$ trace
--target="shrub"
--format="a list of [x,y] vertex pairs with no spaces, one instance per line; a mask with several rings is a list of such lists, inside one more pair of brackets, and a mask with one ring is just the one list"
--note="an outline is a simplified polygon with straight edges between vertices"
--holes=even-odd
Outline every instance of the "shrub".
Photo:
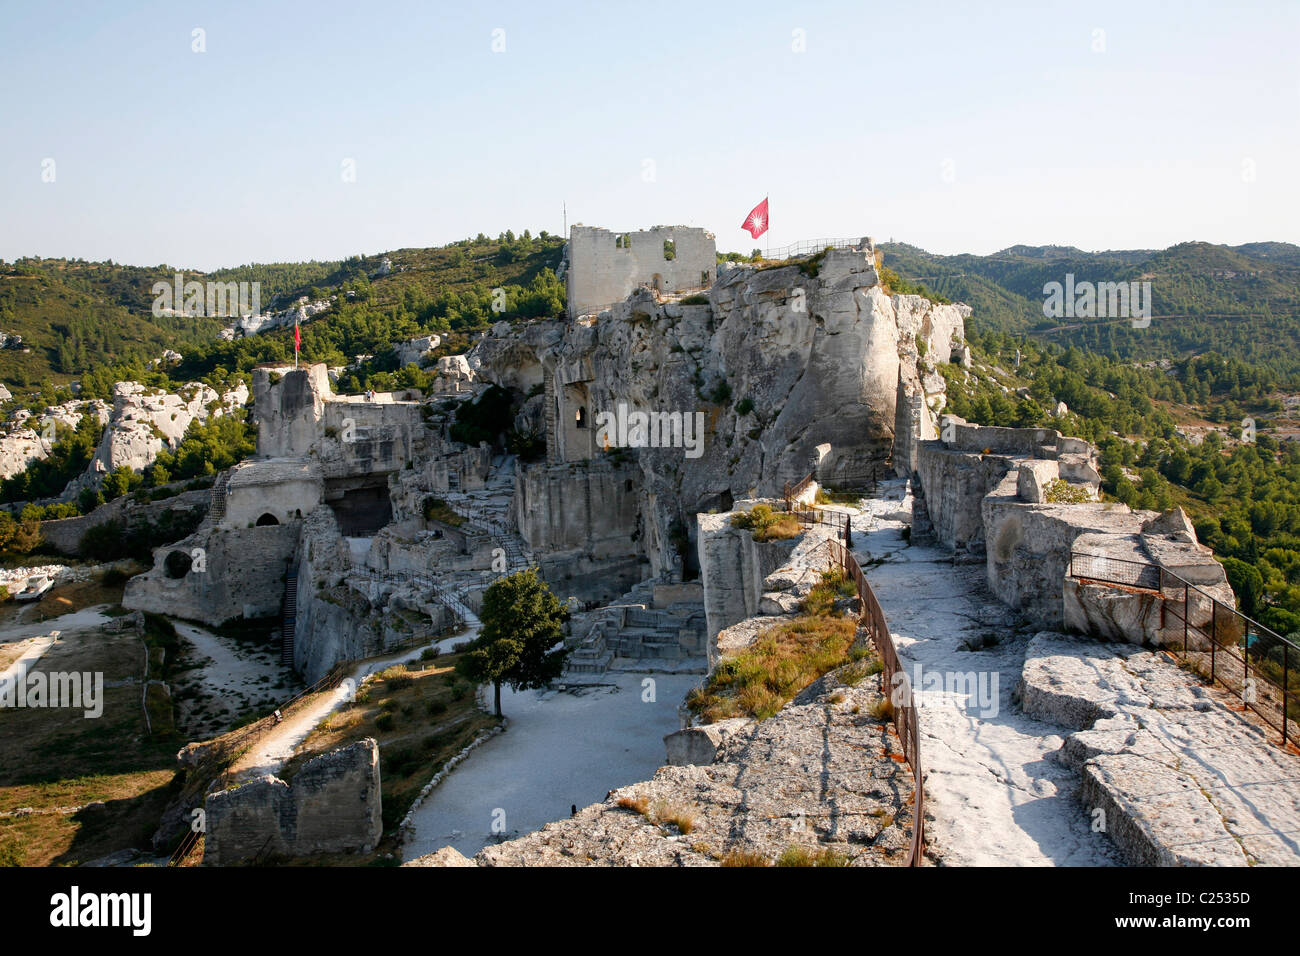
[[1047,484],[1044,496],[1046,502],[1076,504],[1090,502],[1094,500],[1091,493],[1087,487],[1074,485],[1062,479],[1057,478]]
[[775,863],[777,867],[843,867],[848,865],[848,860],[846,856],[837,852],[830,848],[825,848],[815,851],[799,845],[790,845],[780,856]]
[[105,571],[101,579],[101,583],[106,587],[114,588],[123,586],[131,576],[124,569],[114,566]]
[[754,402],[749,398],[745,398],[736,404],[736,412],[742,416],[749,414],[754,408]]
[[752,531],[755,541],[763,542],[793,538],[799,535],[801,530],[797,519],[794,515],[782,512],[774,512],[770,505],[758,504],[749,511],[736,514],[732,519],[732,526]]

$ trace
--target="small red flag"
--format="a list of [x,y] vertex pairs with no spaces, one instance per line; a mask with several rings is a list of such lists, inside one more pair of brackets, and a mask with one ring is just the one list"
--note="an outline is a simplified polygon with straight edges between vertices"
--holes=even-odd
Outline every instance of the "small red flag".
[[301,341],[301,337],[299,325],[297,320],[295,320],[295,352],[299,352]]
[[750,232],[752,238],[756,239],[767,231],[769,223],[768,198],[765,197],[747,216],[741,227]]

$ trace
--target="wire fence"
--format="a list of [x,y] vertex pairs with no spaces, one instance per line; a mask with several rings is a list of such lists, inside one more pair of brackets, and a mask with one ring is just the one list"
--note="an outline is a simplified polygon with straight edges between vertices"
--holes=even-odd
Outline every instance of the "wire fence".
[[1180,659],[1181,665],[1204,679],[1221,685],[1281,735],[1282,746],[1294,745],[1297,720],[1300,716],[1300,646],[1248,617],[1197,585],[1156,564],[1077,552],[1071,552],[1070,576],[1080,580],[1148,592],[1160,598],[1159,638],[1162,648]]
[[[918,712],[910,683],[899,659],[885,615],[858,562],[849,549],[839,542],[833,540],[827,542],[830,560],[854,580],[861,606],[859,624],[867,629],[871,640],[883,663],[881,677],[883,690],[893,702],[893,720],[906,757],[914,775],[913,829],[908,866],[921,866],[924,848],[924,789]],[[901,700],[896,691],[902,691]]]
[[805,240],[784,247],[770,248],[764,252],[763,259],[777,261],[817,254],[828,248],[857,250],[861,247],[862,239],[858,238],[832,238]]

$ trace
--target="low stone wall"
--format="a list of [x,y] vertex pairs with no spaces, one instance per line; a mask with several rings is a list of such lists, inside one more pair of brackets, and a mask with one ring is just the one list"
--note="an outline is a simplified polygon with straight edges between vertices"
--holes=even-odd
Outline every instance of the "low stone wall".
[[307,761],[291,783],[269,775],[207,797],[204,865],[227,865],[265,856],[298,857],[329,853],[368,853],[376,847],[382,835],[381,790],[378,743],[371,737]]
[[199,489],[156,501],[138,502],[129,496],[124,496],[97,508],[87,515],[40,522],[40,530],[44,543],[60,553],[71,556],[79,554],[81,539],[89,529],[120,519],[133,525],[147,520],[153,522],[166,512],[173,511],[207,512],[211,497],[211,489]]

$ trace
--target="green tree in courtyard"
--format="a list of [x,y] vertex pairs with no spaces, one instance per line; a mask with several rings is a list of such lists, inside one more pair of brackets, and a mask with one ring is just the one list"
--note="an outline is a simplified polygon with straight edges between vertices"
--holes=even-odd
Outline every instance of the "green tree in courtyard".
[[533,568],[508,575],[492,584],[485,593],[480,617],[482,624],[479,636],[462,655],[457,664],[457,672],[474,683],[488,682],[493,683],[495,714],[501,716],[501,687],[504,682],[515,690],[541,688],[560,675],[567,652],[564,648],[552,649],[562,639],[567,610]]

